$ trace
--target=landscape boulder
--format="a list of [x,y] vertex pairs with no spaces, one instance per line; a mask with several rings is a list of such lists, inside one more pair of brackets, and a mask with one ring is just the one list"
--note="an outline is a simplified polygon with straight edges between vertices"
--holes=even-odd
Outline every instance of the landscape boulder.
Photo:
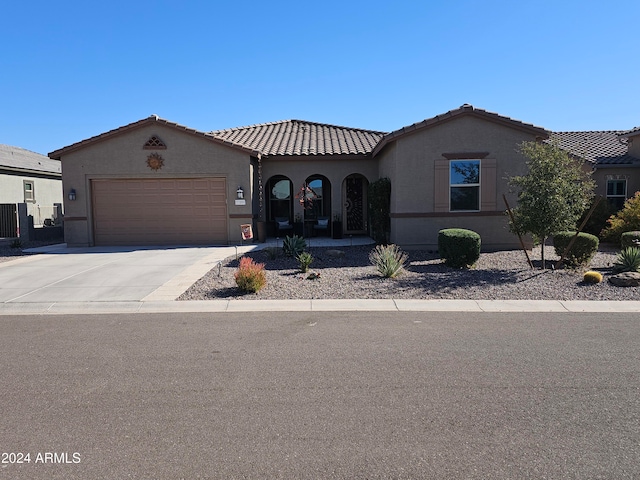
[[627,287],[635,287],[640,286],[640,273],[636,272],[625,272],[618,274],[614,275],[609,278],[610,283],[616,286]]

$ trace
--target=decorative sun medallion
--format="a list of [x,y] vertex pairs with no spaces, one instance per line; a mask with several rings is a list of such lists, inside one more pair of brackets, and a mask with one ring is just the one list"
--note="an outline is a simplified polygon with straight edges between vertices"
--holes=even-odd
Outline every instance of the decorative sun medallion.
[[147,164],[149,168],[155,171],[156,171],[162,168],[164,164],[164,160],[163,159],[160,155],[156,153],[153,153],[148,156],[147,160]]

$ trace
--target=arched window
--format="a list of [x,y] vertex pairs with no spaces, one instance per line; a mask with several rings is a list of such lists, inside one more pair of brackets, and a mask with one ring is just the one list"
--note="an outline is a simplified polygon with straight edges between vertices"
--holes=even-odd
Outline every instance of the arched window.
[[315,219],[322,216],[329,216],[331,207],[330,202],[330,186],[329,181],[324,177],[319,175],[315,175],[308,178],[306,182],[313,195],[313,201],[310,206],[305,212],[305,219]]
[[292,193],[292,183],[287,177],[281,176],[276,176],[269,179],[267,183],[267,192],[268,196],[267,209],[267,219],[273,221],[277,217],[285,217],[291,219],[293,194]]

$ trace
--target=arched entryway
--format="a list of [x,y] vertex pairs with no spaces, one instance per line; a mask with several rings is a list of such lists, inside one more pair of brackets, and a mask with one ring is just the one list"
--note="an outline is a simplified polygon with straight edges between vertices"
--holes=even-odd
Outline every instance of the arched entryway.
[[369,181],[363,175],[357,174],[352,174],[345,178],[342,185],[343,201],[342,217],[343,219],[343,229],[345,234],[368,234],[368,229],[367,194]]

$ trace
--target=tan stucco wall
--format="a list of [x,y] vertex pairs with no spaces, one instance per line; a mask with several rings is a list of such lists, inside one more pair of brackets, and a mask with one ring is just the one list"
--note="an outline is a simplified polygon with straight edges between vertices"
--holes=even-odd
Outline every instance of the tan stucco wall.
[[[278,175],[284,175],[292,181],[294,192],[296,194],[307,178],[313,175],[321,175],[326,177],[331,185],[331,217],[337,214],[342,215],[343,202],[342,193],[342,186],[344,179],[351,175],[356,174],[363,175],[370,183],[379,179],[377,161],[370,158],[339,157],[325,158],[318,156],[314,157],[291,157],[284,160],[269,158],[263,161],[262,171],[265,187],[265,199],[269,198],[266,189],[266,184],[271,177]],[[299,213],[302,217],[303,209],[298,202],[294,202],[294,216]]]
[[[62,156],[63,184],[65,197],[72,188],[76,190],[77,201],[67,201],[65,205],[65,239],[69,245],[93,245],[91,194],[89,190],[91,180],[101,178],[163,178],[180,177],[184,178],[213,176],[226,178],[227,190],[227,213],[231,217],[228,222],[228,235],[230,244],[240,243],[240,224],[251,222],[252,211],[250,155],[244,152],[214,143],[204,138],[160,124],[153,124],[129,131]],[[152,135],[158,135],[167,146],[167,150],[146,150],[142,147]],[[158,153],[165,160],[161,170],[153,171],[146,165],[147,157],[153,153]],[[236,190],[241,185],[245,192],[246,206],[235,206]]]
[[[477,232],[481,237],[481,246],[483,251],[488,251],[520,249],[521,247],[517,236],[508,231],[508,217],[504,215],[497,215],[493,216],[435,217],[411,218],[392,218],[392,236],[398,238],[390,240],[408,250],[419,249],[438,250],[438,231],[447,228],[463,228]],[[530,238],[524,238],[526,248],[532,248],[532,243]]]
[[392,232],[391,241],[407,248],[437,245],[437,232],[442,228],[469,228],[481,234],[485,249],[519,248],[518,238],[506,229],[506,216],[471,215],[429,216],[434,213],[434,176],[435,162],[444,159],[443,153],[489,152],[485,158],[495,160],[496,168],[495,212],[505,212],[502,194],[506,193],[511,206],[515,206],[516,196],[509,193],[508,177],[524,174],[526,170],[525,159],[516,149],[521,142],[535,140],[535,135],[473,116],[465,116],[401,137],[393,144],[386,147],[379,153],[380,175],[390,177],[392,191],[391,214],[414,215],[414,219],[409,217],[392,218]]
[[606,196],[606,187],[608,179],[627,179],[627,198],[633,197],[636,192],[640,191],[640,168],[626,168],[617,166],[613,168],[599,168],[594,171],[593,178],[596,183],[596,188],[595,193],[598,195]]

